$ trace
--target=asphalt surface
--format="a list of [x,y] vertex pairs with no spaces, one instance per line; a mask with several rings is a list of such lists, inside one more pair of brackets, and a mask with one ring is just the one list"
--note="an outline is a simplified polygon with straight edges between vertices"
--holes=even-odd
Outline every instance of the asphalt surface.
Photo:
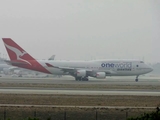
[[21,83],[38,84],[100,84],[117,85],[160,85],[160,77],[140,77],[138,82],[135,82],[135,77],[108,77],[105,79],[96,79],[92,78],[88,81],[75,81],[74,78],[70,77],[53,78],[25,78],[11,77],[13,78],[9,77],[1,77],[0,79],[0,83]]
[[6,89],[0,89],[0,93],[11,94],[51,94],[55,95],[53,94],[70,95],[127,95],[142,96],[160,96],[160,92],[158,91],[159,92],[151,91],[105,91],[97,90],[99,91],[89,90],[52,90],[40,88],[41,89],[27,89],[13,88],[10,88]]
[[[74,78],[70,77],[54,78],[18,78],[2,77],[4,78],[0,78],[0,82],[1,84],[6,83],[19,83],[38,84],[90,84],[92,85],[97,84],[116,85],[153,85],[159,86],[160,84],[160,79],[157,77],[141,77],[139,80],[139,82],[135,82],[134,79],[134,77],[109,77],[104,80],[102,79],[91,79],[88,81],[75,81]],[[145,90],[127,90],[119,89],[121,90],[116,89],[112,90],[98,90],[90,89],[92,90],[78,89],[80,90],[76,89],[76,90],[68,88],[47,88],[41,87],[37,88],[27,87],[0,87],[0,93],[6,93],[25,94],[58,94],[77,95],[132,95],[145,96],[160,96],[160,90],[149,90],[151,89]]]

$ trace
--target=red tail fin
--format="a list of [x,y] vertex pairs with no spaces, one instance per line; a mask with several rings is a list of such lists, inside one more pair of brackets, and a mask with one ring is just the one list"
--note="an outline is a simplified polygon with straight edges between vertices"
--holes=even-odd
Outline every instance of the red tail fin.
[[28,69],[42,72],[47,73],[51,73],[46,69],[45,68],[45,67],[36,60],[25,51],[11,39],[9,38],[2,38],[7,51],[10,58],[12,60],[7,62],[11,63],[9,64],[16,66]]
[[10,58],[10,59],[15,61],[18,60],[26,62],[29,60],[36,60],[31,56],[24,50],[18,45],[10,38],[2,38],[7,51]]

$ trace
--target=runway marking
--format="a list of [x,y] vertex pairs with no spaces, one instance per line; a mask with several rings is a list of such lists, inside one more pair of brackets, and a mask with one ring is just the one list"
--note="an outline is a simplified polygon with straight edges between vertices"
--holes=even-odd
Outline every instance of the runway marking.
[[79,106],[65,105],[33,105],[19,104],[0,104],[0,107],[33,107],[48,108],[82,108],[97,109],[103,109],[101,108],[105,109],[103,108],[108,109],[156,109],[156,107],[149,107],[137,106],[139,107],[131,106]]

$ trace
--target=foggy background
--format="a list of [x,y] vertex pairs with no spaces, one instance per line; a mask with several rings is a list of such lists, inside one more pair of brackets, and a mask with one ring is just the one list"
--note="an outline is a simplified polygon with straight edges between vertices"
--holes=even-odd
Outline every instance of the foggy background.
[[[32,56],[37,59],[48,59],[51,55],[56,54],[56,59],[73,60],[81,60],[104,59],[139,59],[149,63],[153,63],[160,62],[160,1],[158,0],[87,0],[26,0],[28,1],[16,0],[13,1],[9,0],[0,0],[0,38],[7,37],[11,38],[23,48]],[[5,49],[2,40],[0,40],[0,52],[2,57],[8,57]]]

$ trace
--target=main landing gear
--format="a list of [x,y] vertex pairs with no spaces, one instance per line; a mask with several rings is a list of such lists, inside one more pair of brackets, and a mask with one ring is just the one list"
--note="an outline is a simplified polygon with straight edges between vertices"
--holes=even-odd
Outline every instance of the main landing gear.
[[137,74],[135,81],[138,82],[138,78],[139,76]]
[[89,80],[88,77],[75,77],[75,80],[78,81],[88,81]]

